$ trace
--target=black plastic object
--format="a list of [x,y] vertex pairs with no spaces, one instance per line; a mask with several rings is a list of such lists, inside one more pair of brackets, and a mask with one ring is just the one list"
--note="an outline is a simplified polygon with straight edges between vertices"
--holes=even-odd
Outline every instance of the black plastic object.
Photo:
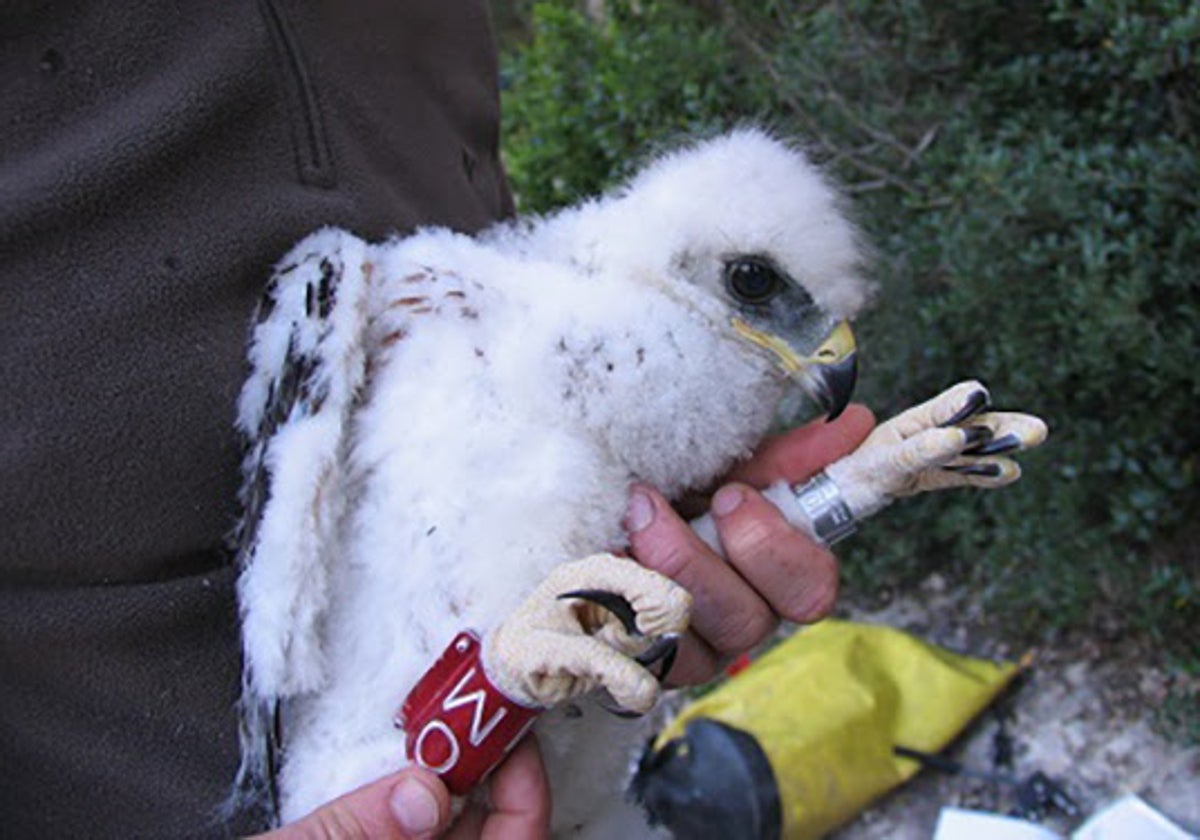
[[647,811],[651,824],[664,826],[681,840],[778,840],[782,832],[782,810],[778,788],[769,760],[755,738],[747,732],[707,718],[698,718],[689,722],[682,737],[669,742],[656,752],[648,746],[631,786],[631,793]]

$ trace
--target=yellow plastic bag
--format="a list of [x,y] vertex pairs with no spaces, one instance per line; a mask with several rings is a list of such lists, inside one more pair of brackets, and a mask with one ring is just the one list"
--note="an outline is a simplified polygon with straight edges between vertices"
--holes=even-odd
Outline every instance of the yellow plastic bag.
[[658,737],[639,770],[635,790],[653,816],[675,829],[677,837],[815,838],[849,820],[872,800],[917,773],[918,763],[892,754],[896,745],[938,753],[996,696],[1018,671],[1016,664],[997,664],[950,653],[892,628],[829,620],[798,632],[720,688],[689,705]]

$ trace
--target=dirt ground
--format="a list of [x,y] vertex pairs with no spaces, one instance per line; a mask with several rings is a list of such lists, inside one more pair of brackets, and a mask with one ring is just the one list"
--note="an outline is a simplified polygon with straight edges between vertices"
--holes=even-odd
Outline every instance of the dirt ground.
[[[1036,651],[1034,665],[1013,690],[983,715],[946,754],[970,768],[993,770],[993,744],[1002,719],[1012,745],[1012,773],[1021,779],[1039,770],[1060,784],[1081,809],[1076,820],[1057,813],[1043,822],[1065,836],[1083,819],[1122,794],[1136,793],[1186,830],[1200,835],[1200,747],[1172,743],[1153,727],[1154,714],[1168,696],[1170,675],[1148,663],[1152,658],[1143,646],[1116,639],[1106,642],[1079,640]],[[927,769],[903,787],[891,793],[835,835],[836,840],[912,840],[931,837],[941,808],[950,805],[1008,814],[1016,803],[1011,786]],[[956,651],[983,657],[1017,659],[1026,651],[1010,649],[989,626],[986,615],[935,574],[916,591],[877,608],[842,607],[847,618],[893,626]]]

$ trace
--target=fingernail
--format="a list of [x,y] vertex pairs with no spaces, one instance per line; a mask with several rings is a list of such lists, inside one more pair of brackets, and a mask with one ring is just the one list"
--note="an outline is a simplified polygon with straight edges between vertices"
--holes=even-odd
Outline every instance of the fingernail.
[[642,531],[652,523],[655,515],[655,508],[652,500],[644,491],[635,488],[630,495],[624,524],[627,531],[632,534]]
[[730,485],[721,488],[713,497],[711,505],[712,512],[717,516],[726,516],[738,508],[744,500],[744,493],[740,487]]
[[404,779],[399,782],[393,790],[389,802],[393,815],[406,834],[421,835],[432,833],[438,826],[439,818],[439,809],[437,801],[431,791],[419,782],[411,779]]

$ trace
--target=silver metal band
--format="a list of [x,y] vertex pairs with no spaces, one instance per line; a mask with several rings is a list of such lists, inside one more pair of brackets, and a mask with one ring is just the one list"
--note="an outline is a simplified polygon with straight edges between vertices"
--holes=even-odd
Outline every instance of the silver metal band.
[[824,472],[820,472],[805,484],[792,487],[796,500],[811,525],[814,536],[829,547],[857,531],[857,523],[837,486]]

